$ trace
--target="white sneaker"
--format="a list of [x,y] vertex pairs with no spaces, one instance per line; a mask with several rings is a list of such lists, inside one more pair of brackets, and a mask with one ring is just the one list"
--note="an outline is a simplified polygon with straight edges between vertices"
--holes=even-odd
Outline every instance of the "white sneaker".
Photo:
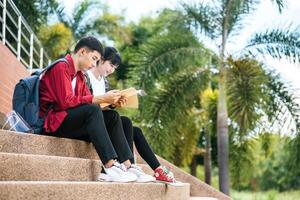
[[130,168],[127,169],[129,173],[130,171],[131,173],[136,175],[137,177],[137,182],[143,183],[147,182],[151,182],[156,180],[155,177],[149,175],[143,172],[141,168],[138,166],[134,164],[131,164]]
[[99,181],[118,182],[124,182],[122,183],[128,182],[132,182],[137,180],[137,176],[134,174],[127,172],[126,169],[120,163],[116,162],[115,162],[112,167],[108,168],[102,167],[102,170],[97,179]]

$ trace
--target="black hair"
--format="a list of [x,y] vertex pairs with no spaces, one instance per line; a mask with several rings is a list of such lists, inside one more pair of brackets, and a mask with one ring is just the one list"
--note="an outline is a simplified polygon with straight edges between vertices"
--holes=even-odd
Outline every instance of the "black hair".
[[89,50],[94,51],[94,50],[100,53],[102,57],[103,53],[103,47],[99,40],[92,36],[87,36],[82,38],[77,42],[77,43],[74,49],[75,54],[79,49],[83,48],[87,48]]
[[103,56],[103,60],[106,61],[110,61],[113,65],[118,66],[121,64],[121,57],[118,51],[113,47],[105,47]]

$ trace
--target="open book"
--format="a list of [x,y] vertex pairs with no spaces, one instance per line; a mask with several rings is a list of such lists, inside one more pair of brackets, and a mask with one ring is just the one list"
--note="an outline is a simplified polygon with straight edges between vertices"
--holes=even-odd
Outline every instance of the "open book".
[[[138,94],[140,94],[141,93],[141,90],[136,90],[135,88],[131,87],[132,88],[125,89],[120,91],[122,96],[128,97],[126,98],[128,99],[126,103],[122,108],[138,108]],[[100,103],[101,108],[102,108],[106,107],[110,105],[109,103]],[[143,96],[145,95],[141,94]],[[142,91],[143,94],[143,92],[145,91]]]

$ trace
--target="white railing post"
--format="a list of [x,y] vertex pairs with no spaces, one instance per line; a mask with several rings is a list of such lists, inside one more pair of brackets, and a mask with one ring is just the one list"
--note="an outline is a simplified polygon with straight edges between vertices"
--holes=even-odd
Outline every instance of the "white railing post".
[[[2,43],[11,47],[13,43],[16,44],[16,50],[13,45],[12,51],[19,61],[23,63],[30,71],[33,67],[39,63],[41,68],[44,66],[44,62],[51,62],[48,57],[47,53],[43,48],[41,43],[35,35],[30,27],[24,19],[22,15],[12,0],[1,0],[1,9],[3,5],[2,13],[0,13],[2,17],[2,30],[0,34],[2,37]],[[13,17],[13,23],[9,24],[13,27],[7,27],[7,25],[9,14],[13,16],[18,16],[18,21]],[[6,34],[9,28],[11,28],[12,33],[12,41],[6,41]],[[24,49],[25,53],[22,53],[22,48],[28,48],[28,37],[27,30],[30,35],[29,43],[30,47],[28,54],[28,49]],[[35,60],[34,57],[39,50],[39,60]],[[28,59],[27,55],[29,57],[29,61]]]
[[39,67],[42,68],[43,68],[43,48],[40,48],[40,60]]
[[30,71],[33,67],[33,37],[34,39],[33,34],[32,32],[30,35],[30,54],[29,67]]
[[7,4],[6,0],[4,0],[3,3],[3,15],[2,19],[3,17],[2,32],[2,42],[5,46],[6,38],[6,16],[7,8],[6,4]]
[[21,54],[21,37],[22,29],[21,31],[22,25],[22,17],[20,16],[18,16],[18,34],[17,49],[17,58],[20,62]]

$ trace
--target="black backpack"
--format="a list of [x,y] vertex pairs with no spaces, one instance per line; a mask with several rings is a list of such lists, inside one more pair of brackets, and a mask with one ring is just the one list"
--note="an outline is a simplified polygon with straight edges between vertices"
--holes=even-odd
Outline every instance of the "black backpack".
[[31,132],[38,134],[42,133],[43,127],[44,119],[39,116],[40,109],[39,104],[39,85],[41,77],[45,72],[60,62],[64,62],[69,65],[67,60],[64,57],[55,61],[49,65],[44,69],[33,73],[28,77],[19,81],[16,85],[14,90],[12,103],[13,105],[13,109],[26,121],[31,128]]

